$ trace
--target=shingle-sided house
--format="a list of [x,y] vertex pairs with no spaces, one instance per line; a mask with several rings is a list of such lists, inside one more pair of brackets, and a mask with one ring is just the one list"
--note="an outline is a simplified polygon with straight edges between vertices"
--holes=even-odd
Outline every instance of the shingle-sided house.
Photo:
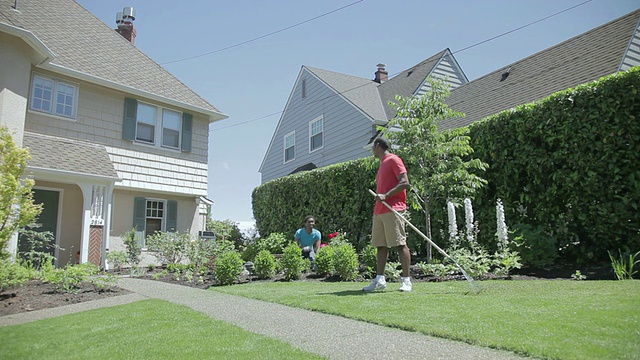
[[264,182],[297,172],[364,157],[371,155],[365,147],[376,133],[376,126],[386,124],[396,113],[387,103],[394,100],[396,94],[407,96],[424,94],[428,88],[426,77],[447,78],[452,88],[459,86],[468,81],[450,50],[446,49],[390,79],[383,63],[379,64],[373,80],[306,66],[302,66],[259,170]]
[[[140,234],[140,241],[155,231],[197,232],[204,229],[204,209],[212,202],[207,198],[208,124],[228,117],[148,57],[134,46],[136,31],[133,27],[134,13],[126,8],[116,30],[109,27],[73,0],[36,0],[24,1],[0,0],[0,125],[10,128],[18,145],[29,149],[32,157],[28,167],[28,175],[35,179],[34,199],[45,206],[39,220],[43,230],[51,230],[60,249],[54,250],[58,266],[76,262],[92,262],[103,266],[107,250],[122,249],[121,235],[133,228]],[[23,245],[16,237],[9,245],[13,253]]]
[[451,95],[446,101],[451,108],[467,115],[462,118],[444,120],[440,125],[442,130],[465,126],[498,112],[543,98],[553,93],[640,65],[640,9],[622,17],[469,82],[450,52],[446,50],[385,81],[386,72],[376,71],[376,80],[370,80],[303,66],[291,93],[260,168],[263,183],[292,173],[371,155],[365,147],[375,135],[372,125],[384,125],[395,116],[394,109],[386,104],[397,95],[409,96],[425,94],[425,77],[442,78],[444,74],[450,77]]

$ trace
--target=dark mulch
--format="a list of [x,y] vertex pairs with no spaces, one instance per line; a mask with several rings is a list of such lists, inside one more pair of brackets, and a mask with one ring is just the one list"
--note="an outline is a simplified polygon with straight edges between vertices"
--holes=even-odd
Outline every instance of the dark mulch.
[[88,301],[96,300],[113,296],[128,294],[130,291],[117,287],[111,287],[99,288],[88,282],[82,283],[77,293],[66,293],[56,291],[51,284],[35,280],[20,286],[8,289],[0,294],[0,316],[51,308]]
[[[113,287],[101,289],[90,283],[83,283],[78,293],[63,293],[55,291],[52,285],[38,281],[31,281],[23,285],[0,292],[0,316],[50,308],[131,293],[123,288]],[[548,269],[540,269],[526,268],[513,271],[510,280],[548,279],[553,280],[570,280],[578,269],[589,280],[616,280],[611,266],[598,266],[589,268],[577,269],[570,267],[559,267]],[[173,275],[157,276],[161,269],[157,269],[140,278],[205,289],[215,285],[212,276],[205,276],[202,282],[189,282],[182,278],[177,280]],[[312,273],[302,275],[298,281],[340,281],[335,277],[326,278]],[[420,282],[458,280],[465,280],[460,276],[446,279],[430,277],[413,276],[413,282]],[[284,281],[281,275],[268,280],[261,280],[255,277],[245,275],[240,278],[238,283],[269,281]],[[494,275],[491,279],[498,279]],[[362,277],[359,281],[365,281]]]

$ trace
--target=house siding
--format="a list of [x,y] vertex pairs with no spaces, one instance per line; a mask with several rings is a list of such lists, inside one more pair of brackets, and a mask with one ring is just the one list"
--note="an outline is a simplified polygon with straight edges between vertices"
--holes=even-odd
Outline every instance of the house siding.
[[[28,111],[25,130],[66,138],[83,140],[88,142],[104,144],[117,172],[122,181],[115,184],[116,188],[133,188],[150,191],[167,192],[197,196],[207,196],[208,121],[205,117],[198,115],[194,116],[192,134],[192,152],[182,152],[137,144],[131,141],[122,139],[122,128],[125,94],[109,90],[87,83],[76,83],[79,87],[78,108],[76,121],[40,113],[36,111]],[[38,71],[44,75],[58,78],[73,82],[72,80]],[[150,103],[160,106],[164,104]]]
[[[441,59],[438,64],[433,70],[431,74],[433,78],[444,80],[450,85],[450,89],[456,88],[466,83],[467,82],[459,67],[455,66],[455,61],[450,53]],[[430,84],[426,81],[424,81],[417,91],[415,95],[422,96],[430,90]]]
[[635,30],[624,58],[622,62],[619,71],[625,71],[635,66],[640,66],[640,22]]
[[[274,137],[262,169],[262,183],[287,175],[302,165],[312,163],[319,167],[355,159],[368,155],[367,151],[362,148],[362,144],[366,144],[371,136],[372,121],[310,73],[306,70],[303,70],[293,91]],[[323,116],[323,128],[324,136],[323,147],[310,153],[309,148],[309,122],[319,117]],[[295,159],[284,164],[284,136],[295,130]],[[302,83],[304,79],[306,87],[306,97],[302,99]]]

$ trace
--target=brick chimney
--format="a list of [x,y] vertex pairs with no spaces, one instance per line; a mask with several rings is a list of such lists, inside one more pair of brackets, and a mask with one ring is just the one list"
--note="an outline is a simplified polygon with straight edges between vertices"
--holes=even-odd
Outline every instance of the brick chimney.
[[385,69],[386,65],[381,63],[380,63],[378,64],[377,65],[377,70],[375,73],[375,77],[374,81],[380,83],[382,83],[388,80],[388,73]]
[[133,7],[125,7],[122,12],[118,12],[116,16],[116,22],[118,26],[115,30],[122,36],[129,41],[130,41],[133,46],[135,42],[135,38],[137,34],[136,30],[133,25],[133,21],[135,20],[135,12]]

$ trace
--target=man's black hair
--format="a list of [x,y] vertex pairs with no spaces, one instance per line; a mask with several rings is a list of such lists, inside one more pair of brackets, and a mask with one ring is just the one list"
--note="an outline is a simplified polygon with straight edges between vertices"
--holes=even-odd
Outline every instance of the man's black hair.
[[383,137],[379,137],[374,140],[374,146],[377,145],[381,146],[384,150],[388,150],[390,147],[390,145],[389,140]]

